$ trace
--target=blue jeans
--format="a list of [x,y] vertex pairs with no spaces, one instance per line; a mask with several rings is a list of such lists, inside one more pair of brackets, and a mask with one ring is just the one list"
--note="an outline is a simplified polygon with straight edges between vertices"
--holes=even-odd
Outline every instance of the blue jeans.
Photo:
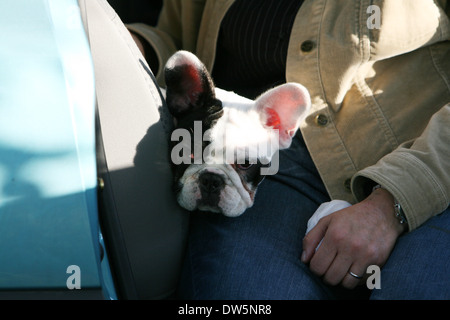
[[302,250],[302,242],[308,220],[320,204],[330,200],[325,188],[304,144],[302,137],[298,133],[289,149],[280,152],[280,169],[278,175],[265,177],[257,192],[254,206],[237,218],[228,218],[218,214],[192,213],[188,246],[179,287],[179,297],[185,299],[254,299],[258,300],[317,299],[365,298],[384,299],[450,299],[450,216],[449,211],[433,218],[416,230],[400,238],[388,261],[381,271],[381,289],[375,289],[371,292],[364,286],[351,290],[325,285],[322,280],[311,273],[308,267],[299,260]]

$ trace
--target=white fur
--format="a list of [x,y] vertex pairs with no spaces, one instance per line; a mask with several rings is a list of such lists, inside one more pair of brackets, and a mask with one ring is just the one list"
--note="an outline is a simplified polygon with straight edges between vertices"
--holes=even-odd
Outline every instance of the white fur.
[[[211,130],[206,133],[207,139],[211,141],[210,148],[216,151],[214,156],[208,157],[203,164],[189,166],[180,180],[183,187],[176,200],[181,206],[189,210],[219,211],[226,216],[237,217],[253,204],[253,197],[243,185],[238,173],[224,160],[227,150],[245,150],[247,154],[257,154],[256,150],[248,151],[252,148],[257,148],[258,143],[268,141],[273,133],[262,126],[260,116],[254,107],[255,102],[228,91],[216,88],[216,97],[222,101],[224,113]],[[197,204],[201,197],[199,182],[199,175],[205,172],[211,172],[220,175],[225,182],[225,186],[221,193],[218,205],[220,209],[203,206],[197,208]],[[261,155],[269,160],[273,154]]]
[[245,209],[251,206],[253,202],[247,190],[244,188],[236,171],[232,169],[230,165],[224,165],[222,164],[210,165],[203,164],[201,165],[190,166],[185,172],[180,181],[183,185],[183,189],[179,194],[177,200],[180,205],[190,211],[197,209],[197,202],[201,199],[201,194],[199,184],[199,175],[205,172],[209,172],[217,174],[221,176],[225,182],[225,186],[220,196],[220,200],[218,205],[220,209],[203,206],[198,207],[198,209],[205,211],[220,212],[226,216],[233,217],[237,216],[243,213]]
[[197,68],[197,69],[201,69],[203,66],[202,62],[193,54],[191,52],[185,51],[177,51],[167,62],[165,68],[168,69],[172,69],[177,66],[194,64]]
[[[258,160],[265,164],[269,163],[276,151],[290,146],[291,140],[300,123],[305,117],[310,107],[310,98],[306,89],[299,84],[289,83],[270,90],[255,101],[243,97],[231,92],[215,88],[216,98],[222,101],[223,113],[212,128],[205,133],[204,139],[210,142],[207,148],[210,152],[203,155],[203,163],[189,166],[179,181],[183,186],[178,196],[178,201],[181,206],[189,210],[219,211],[226,216],[235,217],[243,213],[248,207],[252,206],[254,198],[254,187],[246,185],[232,165],[236,162],[242,164],[247,160],[254,164]],[[219,197],[218,209],[204,206],[197,207],[202,197],[199,184],[199,176],[205,172],[210,172],[221,176],[225,185]],[[170,70],[180,65],[193,65],[198,70],[206,70],[200,60],[190,52],[184,51],[179,51],[171,57],[166,65],[166,69]],[[273,129],[270,124],[272,120],[280,129]],[[165,97],[165,90],[162,90]]]
[[[205,133],[205,139],[211,142],[208,148],[215,151],[204,159],[204,164],[190,165],[180,180],[183,187],[178,196],[177,202],[183,207],[191,211],[197,209],[207,211],[220,212],[226,216],[233,217],[241,215],[245,210],[253,205],[254,194],[250,192],[248,186],[244,186],[242,181],[238,174],[230,164],[235,162],[235,158],[226,158],[228,152],[234,155],[234,151],[253,162],[258,160],[269,163],[275,152],[280,149],[278,131],[264,125],[265,120],[255,102],[231,92],[216,88],[216,97],[222,101],[223,109],[223,114],[212,128]],[[196,207],[201,197],[199,182],[199,175],[205,172],[210,172],[220,175],[225,182],[225,186],[220,195],[219,209],[205,206]],[[265,145],[269,148],[260,148]]]

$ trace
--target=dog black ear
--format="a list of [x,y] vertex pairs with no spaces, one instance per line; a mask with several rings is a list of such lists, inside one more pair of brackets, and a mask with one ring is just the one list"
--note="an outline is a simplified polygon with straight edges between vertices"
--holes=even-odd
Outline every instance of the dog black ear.
[[170,112],[174,117],[179,118],[186,114],[195,110],[215,104],[215,94],[213,82],[204,64],[192,53],[185,51],[178,51],[167,62],[165,68],[166,94],[166,102]]

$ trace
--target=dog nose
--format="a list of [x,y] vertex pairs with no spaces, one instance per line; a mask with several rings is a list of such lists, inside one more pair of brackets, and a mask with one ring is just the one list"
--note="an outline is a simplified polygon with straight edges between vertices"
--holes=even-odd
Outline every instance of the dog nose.
[[209,194],[214,194],[221,190],[223,187],[225,183],[222,177],[219,175],[209,172],[205,172],[200,175],[199,180],[200,188],[202,192]]

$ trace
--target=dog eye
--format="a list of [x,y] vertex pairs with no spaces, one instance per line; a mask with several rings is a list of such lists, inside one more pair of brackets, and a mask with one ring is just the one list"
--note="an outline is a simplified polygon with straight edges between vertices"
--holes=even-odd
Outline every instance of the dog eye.
[[247,163],[241,164],[237,164],[237,168],[241,170],[247,170],[249,169],[254,165],[250,163],[245,162]]

